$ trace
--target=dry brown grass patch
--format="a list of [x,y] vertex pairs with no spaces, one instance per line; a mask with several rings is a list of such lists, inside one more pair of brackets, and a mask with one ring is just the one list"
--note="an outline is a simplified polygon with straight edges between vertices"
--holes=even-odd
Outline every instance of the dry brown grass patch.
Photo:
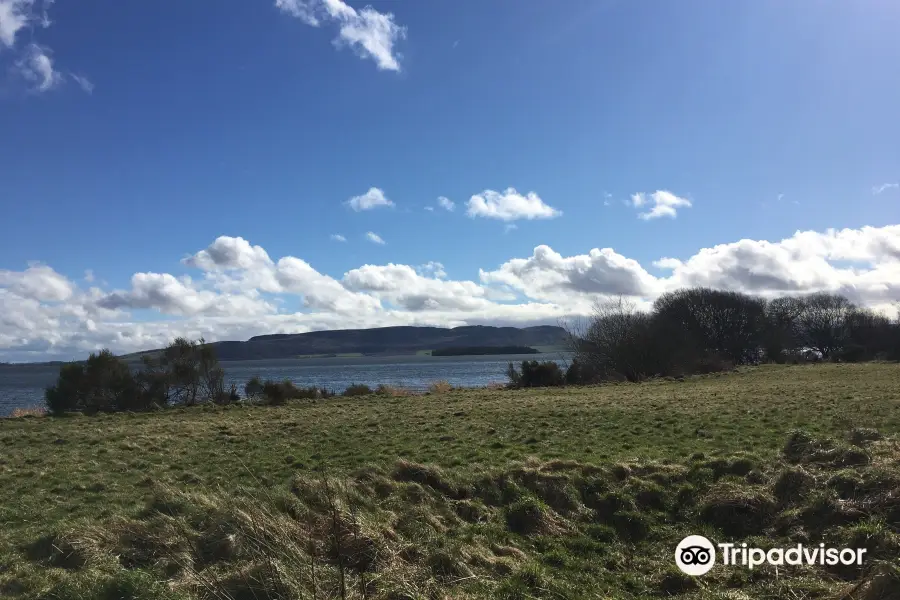
[[454,389],[449,382],[445,380],[437,380],[439,381],[432,382],[429,386],[429,392],[438,394],[450,392]]
[[48,414],[46,409],[42,407],[25,407],[23,408],[15,408],[8,418],[40,417],[46,416]]

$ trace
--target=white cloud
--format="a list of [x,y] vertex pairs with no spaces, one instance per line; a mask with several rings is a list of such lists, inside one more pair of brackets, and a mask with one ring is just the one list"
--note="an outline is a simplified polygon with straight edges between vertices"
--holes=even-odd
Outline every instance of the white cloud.
[[95,85],[86,77],[72,73],[69,73],[70,77],[80,86],[82,90],[91,95],[95,87]]
[[486,284],[500,284],[521,292],[524,296],[538,300],[562,303],[572,302],[589,305],[589,296],[607,296],[622,295],[635,297],[652,296],[658,291],[659,286],[655,278],[644,270],[638,262],[620,255],[610,248],[593,249],[586,255],[563,257],[548,246],[542,245],[535,248],[531,257],[522,259],[512,259],[493,271],[480,271],[480,280]]
[[433,212],[434,211],[434,207],[430,206],[425,206],[424,209],[425,210],[429,212]]
[[358,11],[340,0],[275,0],[275,6],[283,12],[299,19],[308,25],[318,27],[325,23],[333,23],[339,26],[338,37],[334,39],[335,46],[349,45],[361,58],[374,60],[379,70],[401,71],[400,56],[395,50],[395,44],[406,37],[406,28],[396,24],[393,13],[381,13],[369,6]]
[[9,48],[14,48],[16,41],[16,37],[19,31],[29,26],[34,20],[32,13],[33,10],[34,0],[0,0],[0,44]]
[[16,68],[19,74],[29,83],[33,90],[40,92],[44,92],[54,88],[62,83],[64,77],[53,67],[53,62],[48,49],[36,44],[30,44],[22,56],[16,63]]
[[448,211],[454,211],[455,207],[455,203],[448,198],[443,196],[440,196],[437,201],[439,206],[444,209]]
[[94,282],[95,278],[95,276],[92,269],[86,269],[84,273],[84,281],[90,283]]
[[[34,41],[34,28],[47,28],[52,24],[46,11],[54,0],[0,0],[0,58],[4,49],[10,50],[11,59],[8,67],[9,71],[24,80],[31,92],[45,92],[55,88],[63,83],[65,77],[55,68],[51,50]],[[23,46],[20,42],[25,37],[28,41]],[[23,30],[30,32],[27,36],[22,35]]]
[[345,242],[347,241],[346,237],[340,234],[332,234],[329,238],[333,241],[341,242]]
[[690,208],[692,205],[691,201],[677,196],[671,192],[663,190],[659,190],[648,195],[643,193],[633,194],[631,198],[633,206],[638,208],[652,205],[649,210],[638,214],[639,218],[646,220],[663,217],[676,218],[678,208]]
[[278,262],[278,279],[282,286],[284,292],[293,293],[303,296],[305,306],[309,308],[342,314],[359,314],[372,313],[381,310],[380,302],[373,297],[349,291],[336,280],[317,271],[304,260],[289,256],[281,258]]
[[237,269],[242,270],[247,270],[272,267],[273,263],[266,251],[261,246],[253,246],[246,240],[240,237],[220,236],[207,248],[184,260],[185,264],[207,271]]
[[900,183],[885,183],[878,186],[873,186],[872,190],[873,194],[877,195],[882,193],[888,190],[893,190],[900,189]]
[[67,300],[73,295],[74,285],[66,278],[47,265],[34,264],[22,272],[18,272],[6,270],[0,270],[0,287],[5,288],[18,295],[42,302],[58,302]]
[[177,278],[170,274],[148,273],[137,273],[132,277],[130,290],[113,292],[98,300],[98,306],[107,309],[155,309],[162,313],[183,316],[207,315],[214,316],[244,315],[248,317],[274,313],[275,309],[271,304],[260,299],[254,294],[224,294],[211,290],[197,289],[189,277]]
[[411,266],[389,264],[384,266],[366,265],[350,271],[344,275],[343,282],[350,289],[367,292],[389,302],[395,307],[410,311],[439,310],[468,311],[482,310],[491,304],[485,297],[485,289],[472,281],[447,281],[418,273]]
[[373,243],[381,245],[385,245],[386,243],[379,235],[375,233],[370,231],[365,234],[365,238],[369,241]]
[[522,219],[547,219],[561,216],[562,212],[548,205],[533,191],[524,196],[520,194],[513,188],[508,188],[503,192],[486,190],[480,194],[473,195],[468,202],[467,215],[472,218],[479,217],[510,221]]
[[[0,270],[0,360],[36,360],[77,358],[104,346],[123,353],[162,346],[178,335],[212,340],[243,339],[266,333],[293,333],[313,330],[398,325],[553,324],[560,318],[589,312],[595,299],[625,294],[644,307],[665,291],[697,285],[763,295],[800,294],[821,291],[841,293],[860,305],[889,310],[900,300],[900,225],[824,231],[800,231],[780,241],[746,239],[699,250],[687,256],[659,258],[652,266],[664,270],[660,276],[651,275],[640,263],[606,247],[567,257],[542,244],[527,257],[509,259],[493,269],[480,270],[478,280],[449,280],[442,264],[434,261],[416,266],[399,264],[363,265],[336,278],[318,271],[304,259],[286,255],[274,261],[264,249],[240,237],[223,236],[183,260],[183,266],[201,271],[197,278],[167,273],[135,273],[127,289],[105,292],[86,281],[74,282],[48,265],[32,264],[22,271]],[[288,297],[301,299],[301,308],[291,312],[278,309]],[[147,322],[133,311],[156,310],[158,317]]]
[[357,212],[361,211],[370,210],[380,207],[392,207],[396,205],[384,195],[383,190],[372,186],[365,194],[353,197],[345,202],[351,209]]

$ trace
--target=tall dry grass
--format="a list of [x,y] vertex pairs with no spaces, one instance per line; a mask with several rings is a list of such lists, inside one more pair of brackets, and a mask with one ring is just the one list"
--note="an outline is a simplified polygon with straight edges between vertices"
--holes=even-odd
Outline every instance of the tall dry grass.
[[14,408],[9,418],[38,417],[46,416],[47,410],[42,407],[26,407],[22,408]]

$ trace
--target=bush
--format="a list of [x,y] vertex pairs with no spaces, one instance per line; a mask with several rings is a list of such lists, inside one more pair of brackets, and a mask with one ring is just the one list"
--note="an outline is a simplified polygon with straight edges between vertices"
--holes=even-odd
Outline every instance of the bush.
[[589,365],[575,358],[565,371],[565,383],[568,385],[587,385],[597,383],[602,379],[597,372],[597,370]]
[[213,402],[220,405],[226,405],[239,402],[241,398],[236,385],[232,384],[228,392],[222,391],[217,394],[217,396],[212,399]]
[[84,364],[73,363],[62,366],[56,385],[46,388],[45,399],[49,412],[56,413],[80,411],[91,413],[121,410],[136,410],[145,408],[144,399],[138,392],[138,387],[128,365],[116,357],[107,349],[96,354],[92,353]]
[[268,380],[263,384],[262,395],[267,404],[276,406],[285,404],[289,398],[286,386],[283,384],[287,383],[290,384],[290,381],[282,382],[277,382]]
[[313,386],[306,388],[299,388],[290,380],[287,379],[281,382],[277,382],[270,380],[265,381],[262,386],[262,395],[266,403],[270,405],[284,405],[288,400],[297,399],[317,399],[330,397],[334,396],[333,392]]
[[374,393],[372,389],[368,386],[364,384],[352,384],[346,388],[342,394],[343,396],[348,397],[370,395]]
[[[579,359],[568,370],[566,380],[569,384],[621,380],[637,382],[649,377],[712,373],[731,370],[737,365],[758,364],[764,360],[797,364],[822,360],[857,361],[880,359],[900,359],[900,320],[892,321],[885,316],[856,306],[843,296],[819,293],[801,297],[784,297],[768,300],[739,293],[702,288],[684,288],[665,293],[656,299],[650,311],[640,310],[637,305],[623,298],[599,301],[589,318],[574,321],[567,329],[570,349]],[[511,369],[510,380],[513,386],[521,386]],[[591,366],[592,373],[585,373],[586,366]]]
[[262,395],[264,384],[259,375],[256,375],[247,382],[244,387],[244,393],[247,398],[253,398]]
[[551,361],[540,362],[536,361],[523,361],[521,364],[521,370],[517,371],[512,363],[509,363],[507,374],[513,387],[546,387],[561,386],[565,384],[565,375],[558,363]]

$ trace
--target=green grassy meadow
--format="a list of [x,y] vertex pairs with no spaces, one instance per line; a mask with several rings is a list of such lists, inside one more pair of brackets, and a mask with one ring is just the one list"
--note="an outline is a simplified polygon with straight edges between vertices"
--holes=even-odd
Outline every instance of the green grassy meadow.
[[[900,550],[900,367],[894,363],[747,367],[732,373],[634,384],[526,390],[459,390],[421,396],[337,398],[279,406],[207,406],[138,414],[0,419],[0,596],[31,598],[410,598],[833,598],[900,598],[894,575]],[[862,572],[805,567],[763,568],[750,572],[720,567],[702,578],[689,578],[673,568],[674,545],[686,534],[703,532],[711,538],[752,539],[767,547],[778,541],[866,543],[873,561]]]

